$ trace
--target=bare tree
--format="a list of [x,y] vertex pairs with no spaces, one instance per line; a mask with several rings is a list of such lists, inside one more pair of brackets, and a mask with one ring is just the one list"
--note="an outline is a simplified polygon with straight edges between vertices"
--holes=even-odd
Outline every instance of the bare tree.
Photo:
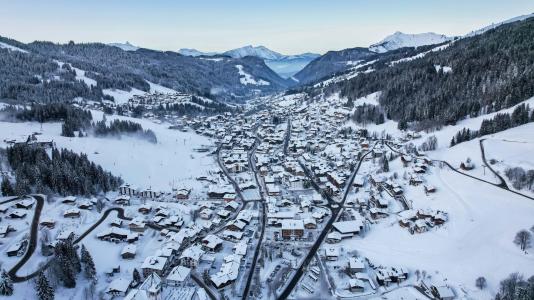
[[525,230],[522,230],[518,232],[515,237],[514,242],[517,246],[518,245],[523,251],[531,246],[530,245],[532,239],[532,235],[529,231]]

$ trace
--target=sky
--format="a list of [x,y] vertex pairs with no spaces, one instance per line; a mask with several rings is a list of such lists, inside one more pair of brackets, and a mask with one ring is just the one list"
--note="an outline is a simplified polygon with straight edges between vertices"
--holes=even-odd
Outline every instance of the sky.
[[63,43],[72,40],[76,42],[128,42],[146,48],[175,51],[181,48],[194,48],[204,51],[223,51],[247,45],[263,45],[273,50],[286,54],[296,54],[306,52],[324,53],[329,50],[337,50],[359,46],[366,47],[397,31],[409,33],[434,32],[449,35],[463,35],[475,29],[514,17],[534,12],[534,0],[415,0],[411,1],[391,0],[259,0],[191,0],[187,1],[153,0],[46,0],[0,0],[0,35],[24,42],[43,40]]

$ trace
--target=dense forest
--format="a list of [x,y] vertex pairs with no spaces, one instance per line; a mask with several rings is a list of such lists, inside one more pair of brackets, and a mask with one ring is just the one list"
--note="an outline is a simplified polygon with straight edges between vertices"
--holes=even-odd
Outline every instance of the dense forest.
[[86,154],[78,154],[68,150],[53,148],[50,155],[41,147],[24,144],[8,147],[6,153],[8,161],[15,174],[15,182],[13,190],[16,195],[23,195],[31,193],[42,193],[46,194],[55,193],[63,195],[95,195],[101,192],[107,192],[116,189],[122,183],[122,179],[111,174],[89,160]]
[[93,131],[96,136],[108,136],[119,137],[124,134],[135,135],[152,143],[157,143],[157,139],[155,133],[149,129],[145,131],[140,124],[130,121],[122,120],[112,120],[108,126],[106,119],[104,119],[93,124]]
[[[534,96],[534,17],[526,20],[501,26],[476,36],[460,39],[439,51],[430,51],[422,58],[392,65],[390,60],[382,60],[372,65],[374,71],[359,75],[349,80],[339,83],[331,89],[340,91],[342,95],[354,100],[377,91],[382,91],[379,101],[391,118],[398,121],[416,122],[428,128],[446,124],[452,124],[467,116],[476,116],[509,107]],[[444,71],[444,67],[451,67],[450,71]]]

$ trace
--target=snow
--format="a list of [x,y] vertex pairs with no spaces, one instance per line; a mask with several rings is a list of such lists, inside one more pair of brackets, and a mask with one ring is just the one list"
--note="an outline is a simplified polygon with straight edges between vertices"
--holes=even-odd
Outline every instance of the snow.
[[8,44],[1,42],[0,43],[0,48],[9,49],[7,50],[13,51],[17,51],[25,53],[27,53],[29,52],[25,50]]
[[[158,144],[153,144],[146,141],[132,137],[124,137],[120,139],[88,137],[78,138],[69,138],[60,136],[61,130],[61,123],[45,123],[41,126],[38,122],[15,123],[0,122],[0,128],[4,128],[0,133],[0,140],[19,138],[34,132],[42,132],[41,139],[53,139],[59,148],[67,148],[79,153],[86,153],[91,161],[101,165],[115,175],[121,176],[125,182],[144,188],[150,187],[154,190],[170,191],[172,186],[193,188],[192,194],[199,193],[202,186],[200,182],[195,180],[196,177],[208,175],[207,172],[214,169],[215,163],[208,153],[198,153],[193,150],[212,143],[209,139],[191,132],[184,132],[168,129],[169,124],[155,124],[148,120],[114,116],[106,116],[109,121],[116,119],[129,120],[141,124],[144,129],[150,129],[154,131],[158,140]],[[102,112],[92,111],[94,121],[102,119]]]
[[146,82],[150,85],[150,93],[157,93],[168,94],[172,94],[176,93],[176,91],[170,88],[165,87],[161,85],[153,83],[149,81]]
[[250,45],[227,51],[222,54],[230,56],[234,58],[240,58],[248,56],[253,56],[258,57],[264,59],[274,60],[283,58],[284,55],[271,50],[263,46],[253,46]]
[[179,50],[178,53],[185,56],[197,57],[198,56],[211,56],[216,55],[219,53],[213,52],[203,52],[195,49],[187,48],[183,48]]
[[249,74],[244,71],[244,67],[241,65],[235,65],[238,70],[239,75],[241,84],[246,85],[250,84],[253,85],[270,85],[270,83],[264,80],[260,79],[261,80],[256,80],[253,76]]
[[440,51],[446,49],[450,44],[451,43],[439,46],[438,46],[428,51],[423,52],[413,56],[404,58],[394,61],[390,62],[389,65],[392,66],[399,63],[410,61],[421,58],[427,55],[428,53]]
[[85,71],[71,66],[74,71],[75,69],[76,76],[76,80],[82,80],[86,85],[90,87],[97,86],[97,81],[91,78],[85,76]]
[[127,41],[128,42],[122,43],[111,43],[108,45],[112,46],[117,47],[125,51],[135,51],[139,49],[139,47],[133,45]]
[[146,94],[146,92],[133,88],[132,87],[131,91],[125,91],[118,89],[104,89],[102,90],[103,94],[111,96],[113,96],[116,104],[123,104],[127,103],[129,99],[133,98],[134,95],[142,95]]
[[443,35],[430,32],[426,33],[414,34],[406,34],[401,32],[397,32],[389,36],[388,36],[381,41],[377,43],[370,46],[369,50],[374,52],[381,53],[387,52],[393,50],[405,47],[418,47],[426,45],[438,44],[446,42],[451,40],[454,38]]
[[440,70],[444,73],[446,73],[444,74],[450,73],[452,72],[452,68],[448,66],[434,65],[436,72],[439,72]]
[[359,98],[354,101],[354,105],[357,106],[361,106],[365,104],[368,105],[373,105],[378,106],[379,104],[378,99],[380,96],[381,92],[376,92],[360,98]]

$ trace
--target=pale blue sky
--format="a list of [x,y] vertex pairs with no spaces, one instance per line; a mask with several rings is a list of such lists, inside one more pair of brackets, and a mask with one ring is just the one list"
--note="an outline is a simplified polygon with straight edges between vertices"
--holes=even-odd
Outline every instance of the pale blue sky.
[[273,50],[288,54],[307,52],[322,52],[358,46],[367,46],[396,31],[409,33],[434,32],[450,35],[462,35],[474,29],[513,17],[534,12],[534,0],[418,0],[409,1],[349,0],[265,0],[261,1],[245,0],[226,1],[218,0],[175,1],[153,0],[140,1],[128,0],[62,0],[0,0],[0,35],[27,42],[35,40],[50,40],[56,42],[77,41],[128,42],[148,48],[167,50],[177,50],[181,48],[195,48],[205,51],[220,51],[247,45],[264,45]]

